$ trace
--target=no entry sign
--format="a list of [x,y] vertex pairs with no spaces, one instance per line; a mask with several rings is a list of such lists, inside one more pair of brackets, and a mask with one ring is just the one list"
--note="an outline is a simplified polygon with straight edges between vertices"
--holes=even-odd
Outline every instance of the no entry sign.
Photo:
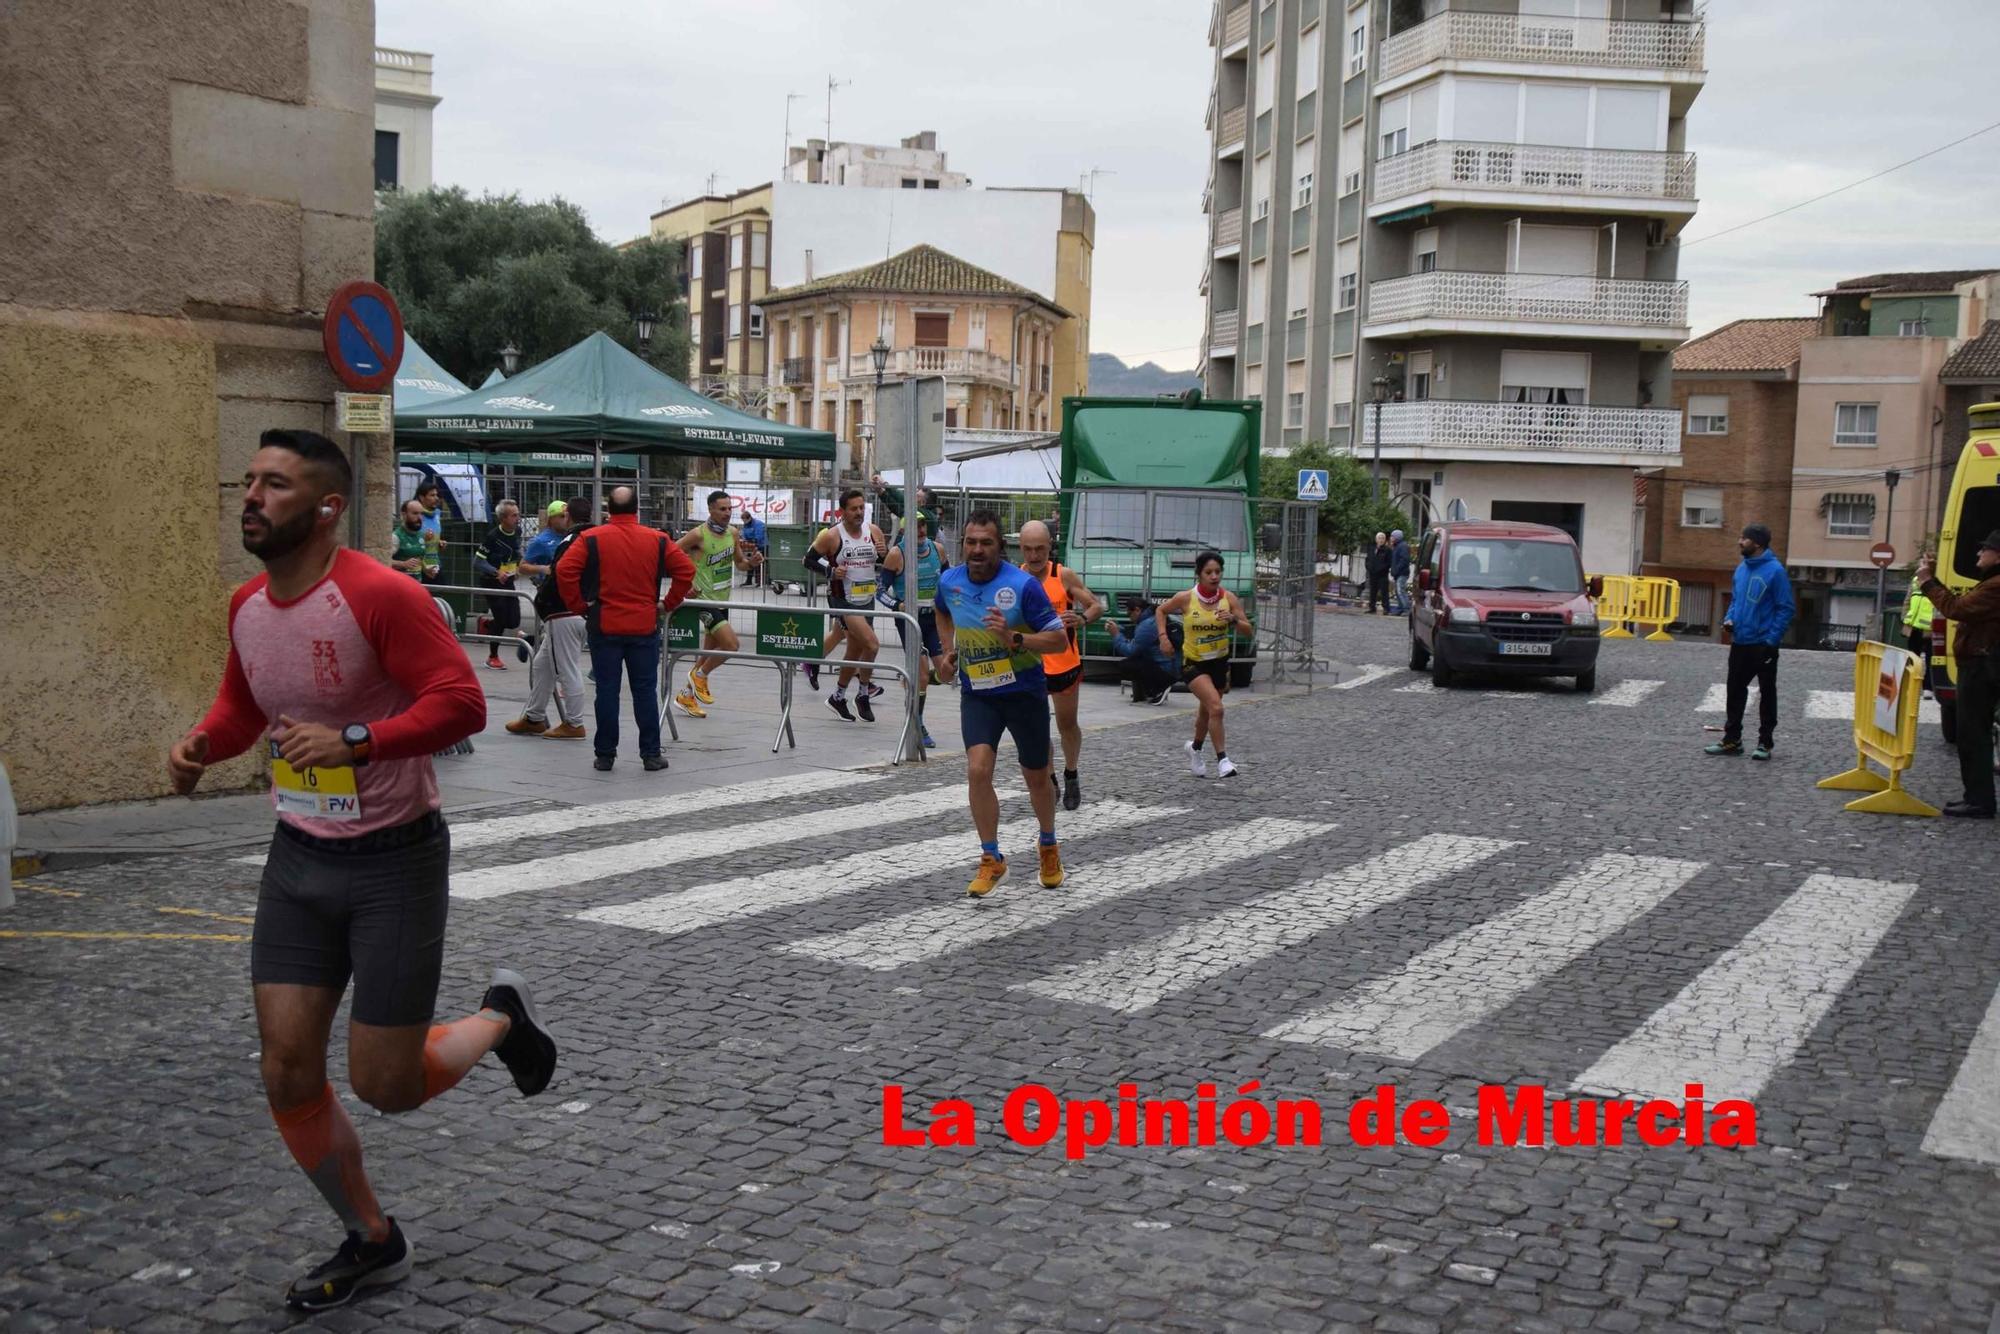
[[1895,548],[1886,541],[1875,544],[1870,550],[1869,558],[1873,564],[1882,569],[1886,569],[1894,564],[1896,557]]
[[404,352],[403,320],[394,299],[386,289],[371,281],[354,281],[341,286],[330,299],[323,327],[323,346],[330,366],[342,382],[358,393],[374,393],[388,388]]

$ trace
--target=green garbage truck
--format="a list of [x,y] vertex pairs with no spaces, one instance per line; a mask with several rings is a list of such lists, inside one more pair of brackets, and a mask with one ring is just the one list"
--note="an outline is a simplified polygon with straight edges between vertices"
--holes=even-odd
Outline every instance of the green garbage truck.
[[[1254,506],[1259,490],[1260,402],[1207,400],[1192,391],[1177,398],[1070,397],[1064,400],[1061,436],[1061,561],[1073,568],[1128,628],[1137,608],[1156,603],[1195,584],[1194,561],[1202,550],[1216,550],[1223,558],[1225,583],[1255,616],[1256,566]],[[1248,685],[1255,666],[1254,635],[1238,632],[1232,650],[1232,684]],[[1093,625],[1082,643],[1087,665],[1106,672],[1110,650],[1109,632]]]

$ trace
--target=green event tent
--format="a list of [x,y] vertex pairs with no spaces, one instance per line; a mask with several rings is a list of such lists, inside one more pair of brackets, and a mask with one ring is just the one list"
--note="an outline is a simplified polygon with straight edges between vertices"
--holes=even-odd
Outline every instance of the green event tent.
[[498,367],[490,370],[488,375],[479,387],[483,389],[488,389],[505,381],[506,377]]
[[392,395],[395,409],[398,413],[454,398],[470,392],[467,386],[442,367],[413,339],[405,335],[403,355],[393,379]]
[[647,364],[599,330],[565,352],[507,379],[502,385],[395,412],[398,444],[451,440],[526,451],[553,446],[600,452],[609,444],[627,451],[831,461],[836,456],[833,433],[766,420],[712,400]]

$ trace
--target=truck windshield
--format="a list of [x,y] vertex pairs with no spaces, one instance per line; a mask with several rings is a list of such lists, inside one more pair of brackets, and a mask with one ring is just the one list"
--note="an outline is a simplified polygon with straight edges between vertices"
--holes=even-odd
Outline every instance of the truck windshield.
[[1151,540],[1155,545],[1212,549],[1228,552],[1248,549],[1246,505],[1241,494],[1219,493],[1212,496],[1177,493],[1151,495],[1142,491],[1092,490],[1079,493],[1077,508],[1077,544],[1084,546],[1144,547],[1148,536],[1147,511],[1149,498],[1152,506]]
[[1565,543],[1532,540],[1460,538],[1449,542],[1446,585],[1461,590],[1516,590],[1574,594],[1582,591],[1581,569],[1573,547]]

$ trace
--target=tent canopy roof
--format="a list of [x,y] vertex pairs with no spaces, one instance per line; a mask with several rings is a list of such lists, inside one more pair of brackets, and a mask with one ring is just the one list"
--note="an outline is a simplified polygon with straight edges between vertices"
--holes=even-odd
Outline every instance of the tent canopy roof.
[[597,440],[630,449],[699,455],[828,460],[835,458],[833,434],[760,418],[710,399],[644,362],[599,330],[566,351],[495,386],[396,412],[396,430],[399,438],[502,444],[514,449],[559,445],[585,449]]
[[405,335],[403,356],[393,377],[392,392],[395,411],[413,409],[460,396],[469,392],[468,387],[443,368],[413,339]]

